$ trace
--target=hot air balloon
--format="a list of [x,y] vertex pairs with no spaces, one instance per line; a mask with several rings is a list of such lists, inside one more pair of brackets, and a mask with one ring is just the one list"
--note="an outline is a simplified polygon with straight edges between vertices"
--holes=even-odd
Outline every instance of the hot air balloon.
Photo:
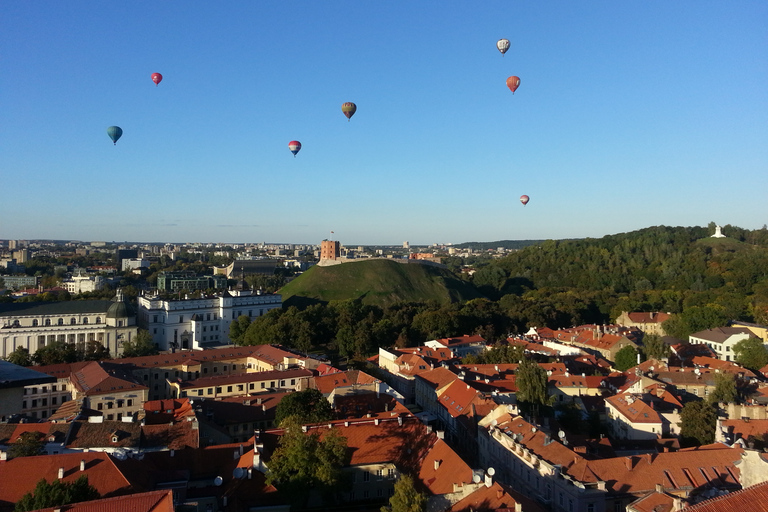
[[290,151],[293,153],[294,157],[295,157],[302,147],[300,142],[295,140],[289,142],[288,146]]
[[525,207],[529,201],[530,200],[529,196],[525,195],[523,195],[520,197],[520,201]]
[[156,84],[156,86],[162,81],[163,77],[160,73],[152,73],[151,77],[152,81]]
[[115,145],[119,138],[122,136],[123,132],[121,128],[117,126],[111,126],[107,128],[107,133],[108,135]]
[[357,108],[355,104],[351,102],[345,102],[342,106],[342,111],[349,121],[351,118],[355,113]]
[[504,55],[510,47],[510,41],[507,39],[500,39],[497,43],[496,45],[498,50],[500,51],[502,55]]
[[506,84],[513,94],[516,91],[520,84],[520,78],[516,76],[511,76],[506,80]]

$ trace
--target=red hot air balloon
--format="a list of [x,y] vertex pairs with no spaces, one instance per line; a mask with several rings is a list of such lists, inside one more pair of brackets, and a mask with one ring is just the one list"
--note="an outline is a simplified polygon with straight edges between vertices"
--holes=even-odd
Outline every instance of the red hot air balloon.
[[516,76],[511,76],[506,80],[506,84],[513,94],[516,91],[520,84],[520,78]]
[[152,81],[156,84],[156,87],[162,81],[163,77],[160,73],[152,73],[151,77]]
[[520,197],[520,201],[525,207],[529,201],[530,200],[529,196],[525,195],[523,195]]
[[290,150],[293,154],[295,158],[296,155],[300,150],[302,146],[300,142],[295,140],[289,142],[288,146]]
[[350,120],[351,118],[355,113],[357,108],[355,104],[351,102],[345,102],[342,106],[342,111],[345,116]]

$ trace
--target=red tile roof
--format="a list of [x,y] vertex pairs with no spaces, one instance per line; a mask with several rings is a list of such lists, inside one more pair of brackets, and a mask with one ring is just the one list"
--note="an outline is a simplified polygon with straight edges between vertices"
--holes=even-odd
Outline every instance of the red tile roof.
[[78,370],[73,370],[71,377],[71,381],[74,387],[82,394],[87,396],[91,396],[118,391],[121,392],[145,390],[149,388],[138,383],[124,365],[102,362],[92,362]]
[[606,398],[605,402],[611,405],[631,423],[661,423],[661,418],[657,412],[639,397],[635,395],[627,393]]
[[42,509],[36,512],[53,512],[57,510],[63,512],[174,512],[173,497],[173,491],[169,489],[149,492],[96,500]]
[[[0,510],[8,509],[25,494],[33,490],[39,480],[43,478],[49,482],[58,479],[59,468],[64,468],[64,482],[72,483],[83,474],[88,476],[89,484],[95,487],[104,498],[129,493],[133,489],[131,484],[117,467],[109,455],[102,452],[79,452],[64,454],[14,458],[0,463],[0,492]],[[85,460],[85,471],[80,471],[81,460]]]
[[746,488],[742,490],[733,492],[726,495],[710,499],[684,509],[687,512],[768,512],[768,482],[764,482]]
[[241,374],[211,376],[183,382],[179,383],[180,389],[189,389],[247,383],[254,382],[275,380],[276,381],[294,378],[308,378],[313,376],[313,373],[309,370],[298,368],[287,370],[277,370],[262,372],[256,372]]
[[660,312],[629,312],[628,315],[629,319],[634,323],[661,323],[665,321],[671,317],[671,315],[666,313]]

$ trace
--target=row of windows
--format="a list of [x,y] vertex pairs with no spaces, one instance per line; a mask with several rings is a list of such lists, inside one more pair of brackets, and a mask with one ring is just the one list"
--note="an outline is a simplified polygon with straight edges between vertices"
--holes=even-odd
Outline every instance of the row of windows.
[[[58,318],[56,325],[61,326],[65,325],[65,320],[62,318]],[[33,328],[39,326],[40,324],[38,319],[33,319],[32,324]],[[76,325],[78,320],[74,317],[71,317],[69,323],[71,325]],[[51,326],[52,324],[51,319],[44,319],[44,326]],[[86,316],[82,320],[82,324],[89,324],[89,320]],[[101,323],[101,317],[96,317],[95,321],[96,325]]]
[[[25,388],[24,393],[25,394],[38,394],[38,389],[37,387],[33,387],[31,388]],[[43,385],[40,389],[40,393],[47,393],[48,391],[48,387]],[[56,386],[55,384],[51,386],[51,391],[56,393],[57,389],[57,384]],[[65,388],[62,384],[62,389],[60,390],[64,391]]]
[[[33,399],[29,402],[32,408],[43,407],[48,407],[48,398],[42,398],[40,399]],[[53,396],[50,401],[51,405],[58,405],[58,397]],[[22,409],[27,409],[28,400],[22,400]],[[67,396],[61,396],[61,405],[68,401],[68,397]]]
[[[122,400],[124,399],[119,399],[114,402],[110,401],[106,402],[106,409],[112,409],[116,404],[116,408],[122,408],[125,404],[125,406],[129,407],[133,406],[133,399]],[[103,410],[105,402],[99,402],[97,405],[97,410]]]
[[[205,390],[205,394],[210,395],[214,393],[214,388],[211,387],[204,390],[203,388],[197,389],[197,396],[203,396]],[[245,388],[243,384],[236,385],[237,391],[244,392]],[[223,387],[218,385],[215,389],[216,394],[222,393]],[[232,393],[235,386],[229,385],[226,392],[228,393]],[[260,383],[260,389],[267,389],[266,381]],[[255,383],[249,383],[248,388],[250,390],[255,390]],[[280,380],[280,387],[286,387],[286,381],[284,380]],[[269,387],[274,389],[276,381],[271,381]],[[291,379],[290,385],[295,387],[296,379]]]

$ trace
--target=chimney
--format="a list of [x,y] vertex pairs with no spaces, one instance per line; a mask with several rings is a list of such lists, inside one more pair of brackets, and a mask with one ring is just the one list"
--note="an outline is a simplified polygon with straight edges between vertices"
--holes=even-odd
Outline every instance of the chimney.
[[170,457],[174,457],[175,455],[175,451],[176,450],[172,449],[170,451]]
[[663,484],[657,483],[655,486],[655,491],[658,493],[664,493],[664,488]]
[[85,471],[86,463],[87,462],[83,459],[81,459],[80,464],[80,472]]
[[61,467],[58,470],[58,478],[59,480],[63,479],[64,475],[64,469],[65,468]]
[[493,485],[493,480],[491,475],[486,472],[485,476],[484,477],[484,485],[489,488]]
[[244,449],[243,444],[240,444],[239,447],[239,455],[242,456],[244,452]]
[[634,461],[632,456],[628,456],[626,457],[625,458],[625,464],[627,469],[631,471],[632,470],[634,465]]
[[442,460],[436,459],[434,461],[434,469],[436,470],[440,467],[441,461]]
[[514,511],[517,512],[523,512],[522,504],[521,503],[516,501],[515,504]]

